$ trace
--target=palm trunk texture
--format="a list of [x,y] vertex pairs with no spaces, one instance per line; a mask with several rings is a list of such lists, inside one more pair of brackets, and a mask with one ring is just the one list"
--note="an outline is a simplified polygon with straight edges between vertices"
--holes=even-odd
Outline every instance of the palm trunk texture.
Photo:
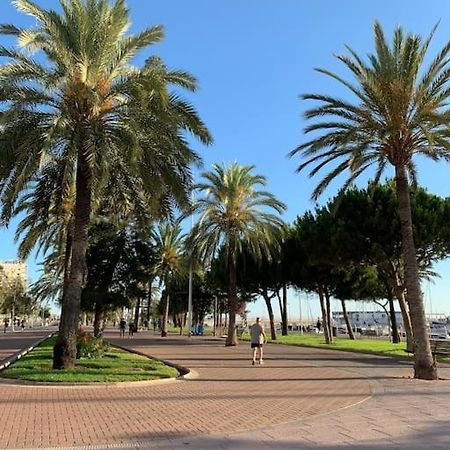
[[233,253],[229,248],[228,263],[229,287],[229,306],[228,304],[229,311],[229,315],[228,332],[225,344],[227,346],[237,346],[236,323],[237,297],[236,278],[236,264]]
[[163,315],[161,327],[161,337],[167,337],[168,324],[169,310],[169,302],[170,300],[169,295],[166,287],[166,292],[165,296],[164,305]]
[[410,309],[414,340],[414,353],[415,357],[414,372],[414,377],[420,379],[433,380],[437,379],[437,369],[432,357],[421,289],[416,256],[416,251],[413,236],[413,232],[411,210],[408,181],[406,173],[406,168],[402,165],[396,165],[396,186],[399,205],[399,212],[401,225],[402,239],[402,249],[405,268],[405,281],[407,292],[407,301]]
[[88,179],[89,168],[83,150],[79,149],[76,182],[76,195],[74,225],[71,248],[70,271],[65,289],[64,300],[62,306],[58,337],[53,350],[53,369],[70,369],[74,367],[76,358],[76,334],[79,322],[81,294],[86,274],[86,254],[88,242],[88,232],[91,209],[91,190]]

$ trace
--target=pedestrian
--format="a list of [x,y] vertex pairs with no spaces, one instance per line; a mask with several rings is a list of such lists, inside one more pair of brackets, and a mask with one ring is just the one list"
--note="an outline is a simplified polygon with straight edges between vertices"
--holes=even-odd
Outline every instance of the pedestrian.
[[132,337],[134,334],[135,329],[135,325],[134,322],[130,322],[129,325],[129,337]]
[[23,332],[25,328],[25,323],[26,323],[25,319],[22,319],[21,324],[21,328]]
[[122,317],[120,320],[119,324],[120,330],[120,337],[124,337],[125,335],[126,324],[126,320]]
[[259,349],[259,364],[263,364],[263,345],[266,341],[266,335],[263,326],[259,317],[258,317],[255,322],[250,328],[251,343],[251,347],[253,351],[252,365],[256,364],[257,353]]
[[4,333],[6,334],[8,326],[9,326],[9,321],[6,317],[4,320]]

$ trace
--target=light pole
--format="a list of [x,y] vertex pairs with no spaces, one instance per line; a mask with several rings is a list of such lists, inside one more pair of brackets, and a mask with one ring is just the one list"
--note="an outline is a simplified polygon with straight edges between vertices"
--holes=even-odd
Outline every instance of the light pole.
[[15,311],[16,293],[16,285],[14,288],[13,296],[12,313],[12,332],[15,332]]
[[[193,308],[192,301],[193,279],[192,256],[192,254],[191,253],[191,257],[189,269],[189,275],[188,298],[188,318],[187,322],[188,330],[188,337],[191,338],[192,334],[192,324]],[[191,232],[192,230],[194,225],[193,212],[192,210],[191,219]],[[192,203],[194,199],[194,191],[192,191],[191,198]]]
[[299,291],[298,295],[299,305],[299,318],[300,334],[303,335],[302,318],[302,313],[301,296]]
[[190,338],[192,335],[192,316],[193,312],[192,297],[192,287],[193,279],[192,266],[192,262],[190,264],[189,277],[189,281],[188,302],[188,319],[187,323],[188,327],[188,337]]

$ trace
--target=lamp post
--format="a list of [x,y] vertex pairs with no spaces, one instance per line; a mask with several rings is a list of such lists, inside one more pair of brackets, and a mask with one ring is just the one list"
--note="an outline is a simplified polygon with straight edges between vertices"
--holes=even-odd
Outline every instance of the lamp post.
[[299,318],[300,334],[303,335],[302,317],[302,313],[301,296],[299,291],[298,295],[299,305]]
[[[192,254],[191,256],[189,270],[189,274],[188,297],[188,318],[187,322],[188,330],[188,337],[191,338],[192,334],[192,322],[193,310],[192,297],[193,283],[193,279]],[[194,225],[193,212],[192,210],[191,219],[191,232]],[[192,191],[191,197],[192,196],[191,200],[193,203],[194,197],[194,191]]]
[[190,338],[192,335],[192,316],[193,312],[192,297],[192,287],[193,279],[192,266],[192,262],[190,264],[189,277],[189,281],[188,302],[188,319],[187,323],[188,327],[188,337]]
[[12,312],[12,332],[15,332],[15,312],[16,294],[16,284],[14,287],[13,297]]

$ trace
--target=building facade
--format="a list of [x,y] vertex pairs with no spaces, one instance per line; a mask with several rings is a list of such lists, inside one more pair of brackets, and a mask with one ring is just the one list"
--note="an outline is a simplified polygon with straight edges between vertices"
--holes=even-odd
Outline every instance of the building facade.
[[20,261],[0,261],[0,285],[4,284],[12,286],[16,283],[20,283],[26,290],[28,286],[27,270],[27,266],[26,262]]

